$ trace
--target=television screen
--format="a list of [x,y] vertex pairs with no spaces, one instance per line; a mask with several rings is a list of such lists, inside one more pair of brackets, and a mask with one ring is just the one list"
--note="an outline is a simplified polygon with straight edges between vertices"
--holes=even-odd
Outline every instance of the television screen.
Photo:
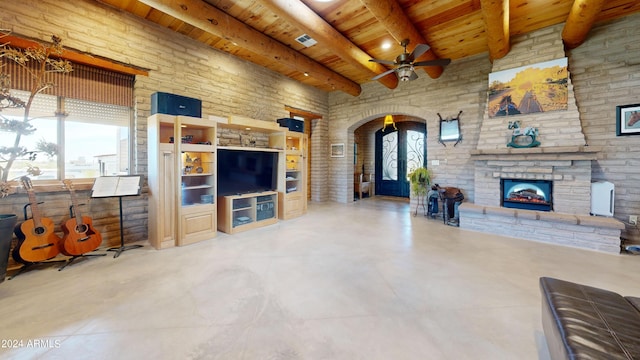
[[277,190],[277,171],[278,153],[254,150],[218,149],[217,171],[218,191],[218,196],[241,194],[265,191]]

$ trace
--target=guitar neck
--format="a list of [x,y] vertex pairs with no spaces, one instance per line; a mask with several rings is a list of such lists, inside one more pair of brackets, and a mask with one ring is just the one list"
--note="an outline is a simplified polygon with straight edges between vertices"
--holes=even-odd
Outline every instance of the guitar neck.
[[43,227],[42,221],[41,219],[41,215],[37,205],[37,201],[35,196],[35,192],[29,188],[28,192],[28,196],[31,209],[32,217],[35,227]]
[[77,201],[76,194],[74,189],[71,188],[69,189],[72,201],[73,211],[75,215],[76,222],[78,225],[82,225],[82,217],[80,213]]

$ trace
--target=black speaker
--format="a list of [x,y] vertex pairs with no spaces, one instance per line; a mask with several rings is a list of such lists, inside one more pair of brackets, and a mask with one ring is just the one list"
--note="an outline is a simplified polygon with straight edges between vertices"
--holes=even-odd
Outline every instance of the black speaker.
[[277,119],[277,121],[280,125],[282,127],[286,127],[291,131],[299,132],[303,133],[304,131],[304,122],[305,121],[296,119],[290,118],[280,118],[282,119]]
[[202,105],[201,100],[193,98],[167,93],[159,92],[151,94],[151,115],[158,113],[173,115],[181,115],[201,118],[202,110]]

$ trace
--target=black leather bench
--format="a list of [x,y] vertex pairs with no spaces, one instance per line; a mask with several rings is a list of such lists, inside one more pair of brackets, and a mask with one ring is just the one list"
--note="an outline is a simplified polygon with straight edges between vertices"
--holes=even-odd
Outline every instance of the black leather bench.
[[[540,287],[542,298],[542,324],[548,348],[552,359],[640,359],[640,298],[626,297],[611,291],[547,277],[540,277]],[[639,289],[635,283],[633,289]]]

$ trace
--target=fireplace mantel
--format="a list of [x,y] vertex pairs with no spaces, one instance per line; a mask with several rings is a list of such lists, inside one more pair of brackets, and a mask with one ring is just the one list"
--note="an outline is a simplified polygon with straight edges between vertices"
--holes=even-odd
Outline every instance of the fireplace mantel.
[[471,156],[473,160],[598,160],[598,153],[602,151],[602,146],[559,146],[557,147],[514,148],[488,149],[481,149],[471,150]]

